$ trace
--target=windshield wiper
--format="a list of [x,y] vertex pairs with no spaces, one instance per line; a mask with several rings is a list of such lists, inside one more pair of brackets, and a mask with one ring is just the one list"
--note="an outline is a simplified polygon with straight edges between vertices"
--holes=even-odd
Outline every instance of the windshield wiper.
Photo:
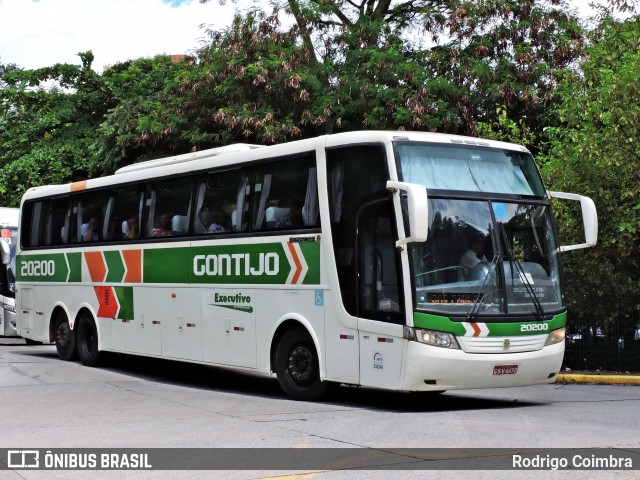
[[512,283],[514,278],[513,274],[514,266],[522,283],[529,294],[535,309],[536,316],[541,320],[544,318],[544,311],[540,302],[531,284],[525,274],[524,270],[520,261],[516,259],[514,252],[508,239],[504,224],[497,222],[502,235],[504,247],[510,264]]
[[474,322],[477,317],[481,304],[482,305],[484,297],[486,294],[492,282],[489,281],[492,275],[492,272],[495,272],[498,263],[501,258],[501,256],[495,253],[489,266],[487,274],[482,285],[482,288],[477,297],[471,309],[467,315],[467,319]]

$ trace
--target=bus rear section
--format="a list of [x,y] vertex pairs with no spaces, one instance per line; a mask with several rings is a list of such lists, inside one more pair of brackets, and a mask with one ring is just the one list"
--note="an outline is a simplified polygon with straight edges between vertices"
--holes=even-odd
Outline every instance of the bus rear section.
[[15,273],[16,259],[16,248],[18,235],[19,209],[15,208],[0,208],[0,226],[1,240],[3,244],[2,261],[0,268],[0,336],[6,336],[10,337],[17,336],[15,298],[15,285],[16,277]]

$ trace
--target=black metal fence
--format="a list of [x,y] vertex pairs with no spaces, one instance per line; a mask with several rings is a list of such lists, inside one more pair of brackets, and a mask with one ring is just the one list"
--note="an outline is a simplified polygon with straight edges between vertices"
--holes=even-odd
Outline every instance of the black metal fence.
[[566,347],[563,369],[575,371],[602,371],[640,373],[640,315],[637,307],[631,307],[639,300],[631,298],[612,297],[607,299],[585,300],[581,305],[569,308],[568,317]]

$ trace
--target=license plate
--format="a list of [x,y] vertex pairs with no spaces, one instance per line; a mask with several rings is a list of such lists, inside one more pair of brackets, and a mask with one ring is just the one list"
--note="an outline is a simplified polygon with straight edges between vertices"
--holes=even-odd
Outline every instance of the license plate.
[[493,371],[493,375],[513,375],[517,373],[518,369],[518,365],[501,365],[497,366],[494,366]]

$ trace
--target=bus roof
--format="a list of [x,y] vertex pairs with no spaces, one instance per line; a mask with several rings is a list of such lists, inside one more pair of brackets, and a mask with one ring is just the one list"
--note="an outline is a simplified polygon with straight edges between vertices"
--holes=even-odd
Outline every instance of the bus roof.
[[401,140],[487,147],[524,152],[529,152],[526,148],[520,145],[470,137],[428,132],[400,131],[377,131],[371,130],[339,133],[267,146],[247,144],[236,144],[138,163],[123,167],[116,171],[117,174],[63,185],[36,187],[28,189],[23,199],[43,197],[63,194],[75,191],[109,186],[115,184],[140,181],[152,178],[178,175],[185,172],[215,168],[239,166],[244,163],[282,156],[290,156],[313,151],[317,148],[325,148],[372,143],[386,143]]
[[142,162],[135,163],[118,169],[115,173],[119,174],[157,167],[198,160],[238,152],[243,152],[264,147],[263,145],[244,144],[238,143],[216,148],[209,149],[170,157],[165,157]]

